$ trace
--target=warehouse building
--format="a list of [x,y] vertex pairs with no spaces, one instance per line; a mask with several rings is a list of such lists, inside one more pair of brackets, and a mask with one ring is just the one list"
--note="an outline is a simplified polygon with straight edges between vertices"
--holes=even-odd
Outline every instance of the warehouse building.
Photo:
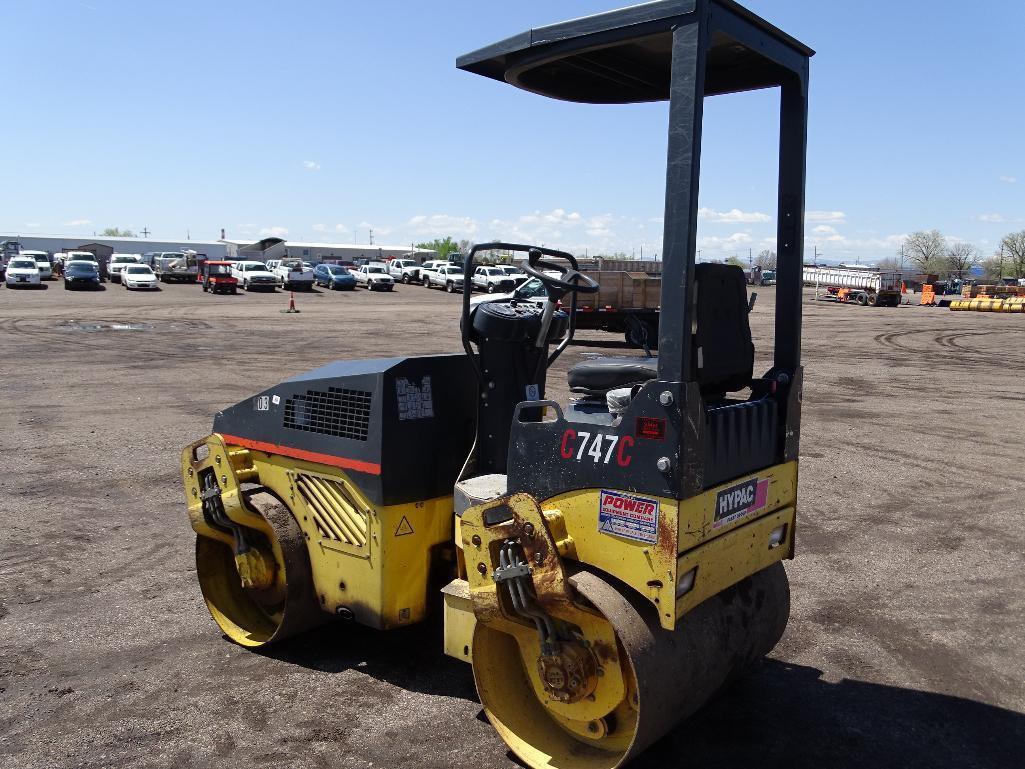
[[397,257],[415,258],[420,262],[435,258],[436,252],[428,250],[416,249],[411,245],[398,246],[378,245],[366,245],[289,241],[278,238],[265,238],[255,242],[236,239],[224,239],[219,242],[226,248],[227,259],[247,259],[261,261],[269,259],[294,258],[316,263],[326,260],[353,261],[357,259],[382,260]]
[[22,250],[39,250],[54,254],[72,250],[85,250],[102,255],[109,249],[113,253],[139,254],[157,251],[166,251],[170,252],[192,250],[205,255],[210,259],[223,259],[227,252],[226,244],[221,241],[173,240],[161,240],[133,237],[73,236],[56,235],[14,234],[0,234],[0,240],[14,240],[20,242]]

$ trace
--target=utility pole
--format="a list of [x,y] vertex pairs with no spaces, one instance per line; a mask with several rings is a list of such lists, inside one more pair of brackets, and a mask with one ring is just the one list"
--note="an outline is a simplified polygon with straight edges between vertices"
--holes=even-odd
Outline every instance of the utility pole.
[[749,267],[753,267],[753,260],[752,253],[753,249],[749,247]]
[[373,235],[373,231],[371,227],[369,230],[369,245],[373,246],[374,242]]
[[151,232],[145,227],[141,230],[141,234],[142,234],[144,238],[148,238],[149,233]]
[[700,262],[702,251],[703,250],[699,249],[696,252],[697,259],[695,261]]

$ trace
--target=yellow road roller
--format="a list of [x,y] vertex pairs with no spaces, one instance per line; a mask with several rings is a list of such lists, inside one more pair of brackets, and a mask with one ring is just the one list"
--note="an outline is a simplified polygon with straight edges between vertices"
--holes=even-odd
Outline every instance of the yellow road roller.
[[[184,449],[181,467],[203,596],[219,628],[239,645],[261,647],[339,617],[387,632],[443,612],[445,653],[470,664],[487,718],[515,754],[530,768],[609,769],[628,762],[774,647],[788,622],[790,590],[782,562],[794,556],[802,379],[800,338],[809,48],[729,0],[664,0],[528,31],[457,59],[458,68],[552,98],[593,105],[669,100],[664,252],[658,356],[590,358],[568,369],[569,403],[546,398],[549,368],[573,340],[577,297],[600,288],[569,252],[518,243],[483,243],[466,254],[464,275],[491,249],[517,252],[533,289],[472,299],[464,283],[460,316],[463,351],[456,354],[340,361],[290,379],[216,414],[212,434]],[[778,261],[772,366],[756,377],[745,276],[737,266],[695,262],[703,97],[772,87],[779,89]]]

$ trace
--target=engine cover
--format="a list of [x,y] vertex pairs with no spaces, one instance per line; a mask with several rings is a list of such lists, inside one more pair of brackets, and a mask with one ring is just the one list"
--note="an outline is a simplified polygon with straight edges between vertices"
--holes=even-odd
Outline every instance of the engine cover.
[[472,446],[475,431],[477,384],[471,364],[464,354],[335,362],[285,381],[216,414],[213,431],[222,435],[227,443],[342,468],[373,503],[384,505],[401,504],[450,495],[458,474]]

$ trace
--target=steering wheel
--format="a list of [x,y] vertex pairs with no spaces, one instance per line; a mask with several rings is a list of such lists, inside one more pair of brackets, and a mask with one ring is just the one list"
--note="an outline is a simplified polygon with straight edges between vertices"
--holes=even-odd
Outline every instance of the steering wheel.
[[[575,260],[568,266],[542,259],[542,253],[539,249],[531,248],[528,252],[528,262],[522,266],[523,271],[542,282],[549,291],[550,295],[554,293],[559,295],[552,298],[558,298],[568,293],[581,293],[590,294],[598,292],[600,287],[596,281],[578,270]],[[558,272],[561,275],[557,278],[544,273],[541,268]]]

